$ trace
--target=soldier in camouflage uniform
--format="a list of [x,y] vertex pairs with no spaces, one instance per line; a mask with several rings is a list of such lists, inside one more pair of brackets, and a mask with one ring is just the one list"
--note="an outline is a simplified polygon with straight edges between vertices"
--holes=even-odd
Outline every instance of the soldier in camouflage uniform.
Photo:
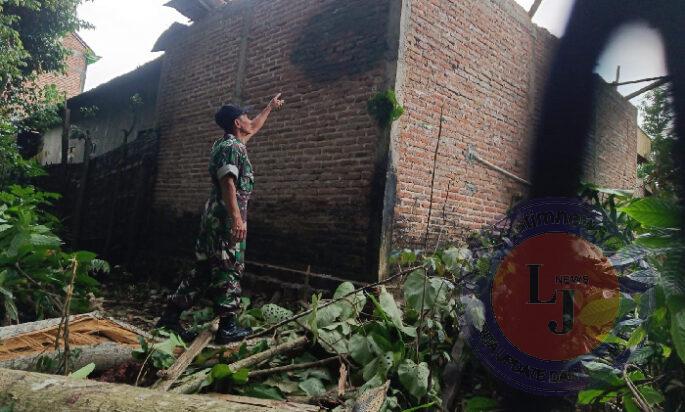
[[221,317],[216,339],[217,343],[222,344],[242,339],[250,333],[249,329],[238,327],[235,321],[235,314],[239,309],[241,293],[240,279],[244,270],[245,239],[247,232],[247,209],[249,198],[254,186],[253,170],[246,149],[246,143],[263,125],[272,109],[280,108],[283,102],[278,94],[258,116],[250,120],[244,110],[234,106],[223,106],[215,116],[216,123],[224,129],[225,135],[214,142],[210,154],[209,172],[212,183],[212,191],[205,205],[200,224],[200,232],[195,244],[196,266],[181,283],[175,293],[170,296],[169,303],[157,326],[171,329],[187,339],[191,337],[181,326],[179,318],[182,311],[191,307],[199,293],[208,293],[214,304],[215,314]]

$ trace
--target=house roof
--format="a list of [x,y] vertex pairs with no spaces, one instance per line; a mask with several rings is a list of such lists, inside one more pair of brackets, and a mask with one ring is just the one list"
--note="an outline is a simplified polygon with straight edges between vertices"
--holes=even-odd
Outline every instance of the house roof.
[[164,5],[175,9],[180,13],[192,20],[196,21],[208,14],[212,10],[226,4],[226,0],[172,0]]
[[71,33],[89,52],[95,54],[93,50],[78,33],[74,32]]
[[187,30],[189,26],[180,23],[174,22],[168,29],[163,32],[155,43],[151,51],[154,52],[166,51],[168,47],[176,43],[182,34]]
[[68,99],[68,105],[71,109],[78,107],[84,107],[99,101],[106,100],[111,97],[117,95],[124,95],[129,96],[138,91],[142,85],[157,84],[161,71],[164,55],[143,65],[130,72],[115,78],[95,88]]

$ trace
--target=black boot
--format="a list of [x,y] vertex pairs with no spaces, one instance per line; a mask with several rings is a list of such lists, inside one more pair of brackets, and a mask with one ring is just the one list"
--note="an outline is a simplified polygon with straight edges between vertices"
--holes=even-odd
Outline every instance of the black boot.
[[197,333],[190,332],[185,329],[180,322],[180,318],[182,311],[181,309],[173,305],[168,305],[165,310],[165,311],[156,324],[154,329],[165,329],[178,335],[184,342],[188,343],[193,341],[197,337]]
[[215,339],[215,344],[224,345],[228,343],[239,341],[250,335],[252,329],[239,327],[236,323],[234,314],[226,317],[221,317],[218,330]]

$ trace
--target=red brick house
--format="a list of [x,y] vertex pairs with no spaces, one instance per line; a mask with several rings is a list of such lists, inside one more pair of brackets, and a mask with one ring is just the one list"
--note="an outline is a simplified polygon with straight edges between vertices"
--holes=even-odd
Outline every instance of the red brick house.
[[67,58],[66,64],[67,68],[65,74],[49,73],[40,75],[36,83],[41,86],[54,84],[60,92],[65,93],[66,97],[70,98],[83,92],[86,76],[87,66],[92,63],[95,55],[92,50],[78,34],[71,33],[62,40],[63,44],[71,53]]
[[[190,25],[175,24],[159,38],[155,50],[165,50],[156,97],[156,123],[159,134],[158,170],[153,196],[153,217],[146,231],[145,255],[156,258],[156,270],[165,274],[179,260],[192,260],[192,242],[198,228],[200,210],[210,189],[207,167],[209,147],[221,134],[212,118],[221,103],[234,102],[262,108],[276,91],[284,93],[286,109],[273,113],[264,130],[247,146],[257,179],[249,211],[247,260],[262,268],[265,264],[368,282],[385,274],[388,252],[399,247],[433,247],[436,242],[458,242],[466,233],[497,220],[516,199],[526,195],[530,148],[548,68],[557,40],[531,22],[526,12],[512,0],[242,0],[224,1],[176,0],[169,4],[193,19]],[[627,189],[636,188],[636,109],[604,82],[599,93],[592,149],[587,157],[587,178],[602,185]],[[389,128],[382,129],[367,111],[367,102],[379,91],[393,89],[406,112]],[[281,273],[281,281],[299,282],[297,277]]]
[[[370,280],[385,272],[385,258],[391,249],[404,246],[423,247],[427,231],[429,247],[440,239],[457,240],[469,231],[494,221],[510,206],[514,197],[525,195],[526,185],[478,162],[469,153],[526,179],[532,131],[539,111],[546,73],[557,40],[545,30],[533,24],[524,10],[512,0],[376,0],[372,2],[361,0],[235,0],[202,14],[195,7],[192,26],[174,25],[160,40],[158,47],[166,51],[160,82],[157,119],[160,132],[159,172],[154,197],[155,207],[160,213],[159,232],[163,239],[175,238],[167,222],[187,221],[192,228],[209,188],[206,167],[208,147],[220,135],[211,117],[219,104],[231,101],[260,106],[266,103],[273,92],[283,92],[287,109],[273,114],[265,130],[247,146],[258,177],[249,217],[248,260],[331,274],[357,280]],[[632,189],[636,187],[636,109],[607,84],[601,88],[594,138],[596,147],[588,157],[588,177],[603,185]],[[380,130],[366,110],[367,102],[377,91],[394,89],[406,113],[388,130]],[[191,243],[184,241],[161,251],[171,257]],[[196,1],[175,1],[190,8]]]

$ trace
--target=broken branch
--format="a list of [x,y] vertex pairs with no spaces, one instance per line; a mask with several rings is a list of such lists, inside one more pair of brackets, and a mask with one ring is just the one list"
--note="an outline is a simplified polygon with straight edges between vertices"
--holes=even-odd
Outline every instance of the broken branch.
[[268,375],[277,373],[286,372],[303,369],[313,368],[325,365],[334,361],[339,360],[339,356],[334,356],[322,360],[311,362],[295,364],[271,368],[267,369],[257,370],[249,372],[249,377],[254,378]]
[[[424,266],[416,266],[411,268],[401,271],[383,280],[368,285],[355,290],[344,295],[339,298],[331,300],[317,307],[318,310],[344,300],[353,295],[359,292],[368,290],[381,285],[389,283],[398,278],[423,267]],[[250,339],[268,334],[279,328],[305,316],[313,312],[315,308],[302,312],[275,324],[261,331],[254,333],[247,338]]]
[[[281,354],[297,350],[303,348],[308,342],[308,337],[301,337],[291,341],[285,342],[270,349],[256,354],[228,365],[231,371],[237,371],[244,368],[248,368],[261,363],[265,361]],[[206,369],[197,373],[187,382],[175,388],[171,389],[171,392],[178,393],[193,393],[200,389],[202,383],[208,375],[211,369]]]
[[218,328],[219,320],[218,318],[211,323],[210,327],[206,329],[195,339],[191,345],[176,361],[169,369],[158,372],[159,380],[154,384],[152,388],[164,391],[168,391],[174,383],[188,367],[196,356],[211,342]]

